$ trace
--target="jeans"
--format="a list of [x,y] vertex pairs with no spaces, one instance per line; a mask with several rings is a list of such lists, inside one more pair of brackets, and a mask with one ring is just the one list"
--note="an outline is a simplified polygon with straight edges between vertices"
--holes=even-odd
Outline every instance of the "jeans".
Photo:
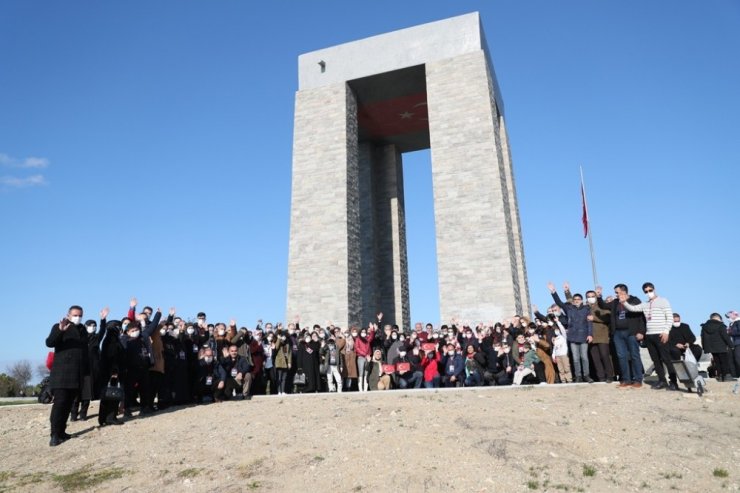
[[619,362],[621,374],[621,381],[624,383],[641,383],[644,371],[640,357],[640,346],[635,336],[630,334],[630,329],[624,329],[620,330],[615,330],[613,339]]
[[406,374],[409,376],[403,376],[398,378],[398,384],[399,388],[404,389],[411,387],[416,388],[416,389],[420,388],[423,380],[423,376],[421,372],[418,371],[411,374]]
[[288,378],[288,370],[283,368],[278,368],[276,369],[278,385],[278,391],[280,395],[286,393],[286,386]]
[[471,373],[470,373],[465,380],[465,385],[466,387],[471,386],[481,386],[483,381],[483,379],[480,373],[476,371],[475,371]]
[[435,376],[432,380],[427,382],[426,380],[424,383],[424,387],[428,389],[431,388],[439,388],[440,386],[440,380],[441,380],[440,376]]
[[574,363],[575,374],[574,376],[577,380],[583,375],[584,378],[590,378],[590,372],[588,358],[588,343],[584,342],[580,343],[570,342],[570,346]]
[[328,370],[326,375],[327,379],[328,388],[329,392],[335,392],[335,380],[338,391],[338,393],[342,393],[342,379],[337,365],[328,365],[327,370]]

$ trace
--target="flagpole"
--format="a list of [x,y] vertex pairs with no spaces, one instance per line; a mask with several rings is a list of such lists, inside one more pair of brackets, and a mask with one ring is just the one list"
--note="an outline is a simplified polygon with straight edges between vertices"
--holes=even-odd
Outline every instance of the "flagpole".
[[581,185],[583,193],[583,197],[584,207],[586,211],[587,229],[587,236],[588,236],[590,252],[592,268],[592,272],[594,283],[594,287],[599,285],[597,273],[596,268],[596,264],[594,251],[592,237],[592,230],[591,225],[590,216],[588,212],[588,207],[586,197],[586,192],[583,174],[582,166],[579,166],[580,170],[581,181]]

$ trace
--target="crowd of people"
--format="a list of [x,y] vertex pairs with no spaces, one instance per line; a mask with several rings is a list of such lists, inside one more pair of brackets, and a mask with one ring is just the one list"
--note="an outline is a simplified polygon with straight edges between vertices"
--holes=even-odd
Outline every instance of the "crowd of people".
[[55,446],[70,438],[66,432],[67,420],[87,420],[90,401],[100,399],[99,426],[120,425],[136,411],[141,417],[175,405],[216,403],[227,400],[248,400],[254,395],[356,391],[361,392],[396,389],[594,382],[617,382],[618,389],[642,388],[644,374],[639,348],[647,347],[658,377],[653,389],[677,390],[677,378],[671,362],[682,358],[687,350],[698,360],[703,351],[712,354],[714,372],[721,381],[737,377],[740,370],[740,313],[727,312],[728,325],[723,324],[721,315],[714,312],[702,327],[700,347],[694,334],[650,282],[643,285],[646,302],[630,294],[626,285],[616,284],[613,295],[603,298],[601,288],[573,294],[566,282],[563,301],[552,283],[548,284],[554,302],[543,314],[534,305],[534,318],[518,315],[496,323],[470,323],[457,320],[437,327],[416,323],[413,329],[384,322],[382,313],[363,327],[302,326],[299,317],[286,325],[259,322],[251,329],[238,326],[235,320],[210,324],[202,311],[192,321],[181,318],[172,307],[165,318],[161,310],[146,306],[137,313],[137,300],[132,298],[127,315],[119,320],[108,320],[109,309],[101,309],[99,323],[92,319],[82,323],[83,308],[73,305],[65,318],[53,326],[45,344],[54,351],[49,384],[53,395],[50,445]]

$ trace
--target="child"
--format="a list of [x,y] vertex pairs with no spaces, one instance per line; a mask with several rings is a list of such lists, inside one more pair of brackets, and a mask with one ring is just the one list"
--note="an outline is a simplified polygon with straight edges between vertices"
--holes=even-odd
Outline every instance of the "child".
[[554,330],[554,336],[552,340],[553,345],[552,358],[557,366],[561,383],[571,383],[573,382],[568,355],[567,336],[565,331],[559,321],[558,322]]
[[530,342],[525,342],[524,347],[525,351],[521,359],[521,363],[518,367],[514,375],[513,381],[513,385],[520,385],[525,377],[529,375],[535,375],[534,367],[535,363],[539,363],[540,360]]

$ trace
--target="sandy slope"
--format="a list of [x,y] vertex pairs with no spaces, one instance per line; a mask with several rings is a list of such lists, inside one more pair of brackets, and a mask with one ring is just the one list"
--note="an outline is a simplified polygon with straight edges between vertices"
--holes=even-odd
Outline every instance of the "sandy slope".
[[[169,410],[148,418],[130,420],[123,426],[97,429],[95,419],[71,424],[68,430],[77,437],[55,448],[48,447],[48,406],[0,407],[0,491],[61,491],[58,475],[86,469],[88,476],[111,474],[91,489],[99,491],[372,491],[489,491],[740,491],[740,396],[731,393],[732,384],[710,383],[710,392],[702,399],[685,393],[649,390],[619,390],[606,384],[366,393],[254,398],[250,401]],[[715,477],[715,469],[727,470],[729,477]]]

